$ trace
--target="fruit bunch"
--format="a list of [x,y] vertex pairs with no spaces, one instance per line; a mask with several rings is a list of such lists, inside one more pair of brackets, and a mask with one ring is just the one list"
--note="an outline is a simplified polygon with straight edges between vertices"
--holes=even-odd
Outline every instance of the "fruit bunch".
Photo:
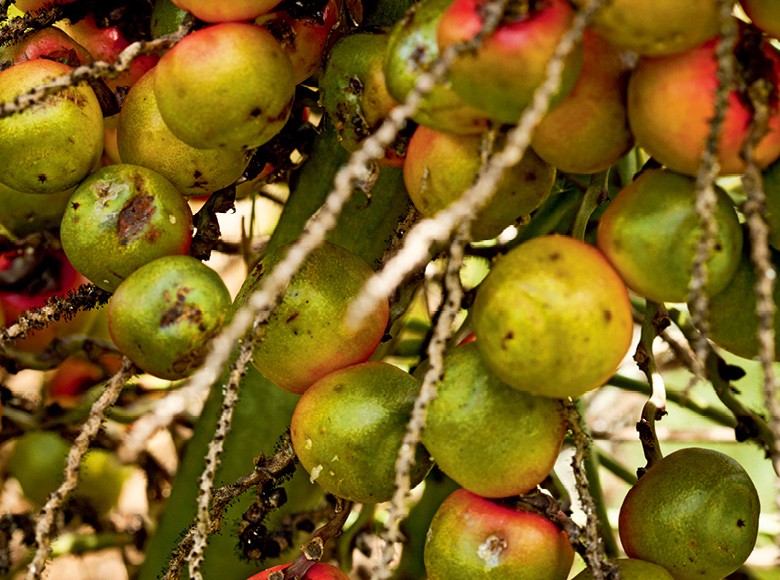
[[[780,10],[767,1],[509,0],[108,0],[19,1],[0,4],[0,307],[3,379],[2,470],[13,481],[25,515],[0,519],[1,537],[26,529],[30,578],[39,578],[57,530],[75,534],[80,524],[126,553],[138,578],[178,577],[186,566],[192,578],[345,578],[348,571],[373,577],[428,578],[723,578],[743,567],[756,547],[762,510],[752,471],[780,465],[780,412],[773,382],[775,253],[780,247]],[[755,441],[771,461],[749,471],[721,451],[688,445],[664,457],[659,420],[687,409],[734,429],[737,441]],[[146,513],[131,525],[115,516],[130,469],[136,461],[146,479]],[[750,359],[757,359],[766,375],[764,402],[748,404],[737,394]],[[598,440],[635,421],[634,454],[608,453]],[[712,404],[701,404],[679,385],[693,376],[711,383]],[[257,207],[265,197],[277,205],[269,235],[257,234]],[[0,575],[25,567],[0,544]],[[643,408],[618,413],[634,390],[650,396]],[[155,431],[167,441],[172,461],[163,460],[148,439]],[[607,468],[626,482],[604,493],[600,477]],[[32,400],[16,393],[28,375],[39,380]],[[226,214],[238,208],[252,218],[231,229]],[[593,419],[604,400],[612,407],[607,419]],[[631,376],[631,353],[644,380]],[[242,272],[236,285],[224,262]]]

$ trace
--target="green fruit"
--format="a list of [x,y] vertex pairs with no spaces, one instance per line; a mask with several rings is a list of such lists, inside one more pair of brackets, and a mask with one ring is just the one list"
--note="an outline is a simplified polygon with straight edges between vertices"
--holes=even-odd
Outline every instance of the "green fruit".
[[568,576],[575,555],[566,533],[542,516],[488,500],[465,490],[456,490],[442,503],[432,521],[426,540],[424,557],[428,580],[478,579],[547,580],[565,580]]
[[187,253],[191,242],[192,213],[179,191],[165,178],[153,170],[127,164],[103,167],[81,183],[70,199],[62,220],[60,233],[63,249],[74,267],[96,285],[108,291],[114,291],[122,281],[138,268],[156,258],[168,255]]
[[500,258],[478,290],[472,312],[477,345],[487,367],[506,383],[515,388],[554,398],[575,397],[601,385],[614,373],[630,346],[633,328],[632,313],[625,285],[598,249],[572,238],[563,236],[543,236],[527,241]]
[[[423,216],[431,217],[459,198],[461,194],[473,184],[478,175],[482,160],[481,151],[483,144],[482,137],[477,135],[458,135],[440,132],[422,126],[417,128],[409,143],[404,168],[404,181],[410,197]],[[549,195],[555,182],[556,169],[543,161],[532,150],[528,150],[522,159],[504,174],[491,200],[476,216],[471,226],[472,237],[477,240],[493,238],[541,205]]]
[[566,430],[566,423],[558,401],[516,390],[503,383],[485,367],[475,343],[470,343],[450,351],[445,358],[445,374],[438,386],[437,396],[429,405],[422,440],[441,470],[467,490],[485,497],[499,498],[525,493],[537,486],[551,471],[560,450]]
[[[348,307],[373,272],[364,261],[347,250],[330,243],[326,243],[313,251],[293,278],[280,303],[270,316],[267,323],[259,329],[253,355],[253,365],[265,376],[280,387],[300,394],[316,381],[331,372],[367,360],[375,350],[384,334],[389,315],[389,306],[386,302],[377,308],[358,329],[349,330],[344,323]],[[263,278],[286,254],[288,247],[284,246],[271,252],[250,272],[246,283],[236,298],[236,305],[240,307],[261,284]]]
[[780,159],[768,167],[763,174],[766,210],[763,215],[769,228],[769,244],[776,249],[780,249]]
[[[395,464],[420,384],[414,377],[400,369],[385,362],[368,362],[333,372],[314,384],[301,396],[292,418],[291,431],[293,445],[301,464],[315,481],[328,492],[346,499],[363,503],[374,503],[391,500],[394,490]],[[411,470],[411,486],[419,484],[432,466],[424,447],[418,445],[415,463]]]
[[629,491],[621,507],[619,517],[619,531],[624,550],[631,557],[646,560],[663,566],[678,580],[691,580],[703,578],[724,578],[739,568],[752,552],[757,537],[760,506],[755,486],[742,466],[729,456],[709,449],[685,448],[669,455],[651,467]]
[[26,498],[38,507],[45,504],[50,494],[54,492],[63,481],[63,472],[70,446],[64,439],[55,433],[44,431],[29,431],[16,440],[7,460],[6,469],[9,475],[17,479]]
[[58,229],[68,202],[75,188],[68,189],[62,192],[52,193],[44,195],[32,193],[24,193],[13,189],[0,183],[0,224],[16,236],[22,237],[35,232]]
[[[96,96],[90,87],[82,84],[53,94],[40,103],[20,113],[0,119],[0,178],[3,184],[20,191],[31,193],[50,193],[63,191],[76,185],[96,166],[102,153],[104,136],[103,115]],[[0,102],[12,101],[20,95],[59,76],[69,74],[73,68],[49,59],[36,59],[17,64],[0,72]]]
[[[412,5],[411,10],[394,27],[389,40],[384,60],[384,73],[388,92],[397,102],[403,102],[421,75],[429,70],[439,56],[439,50],[436,40],[436,30],[443,11],[451,4],[453,0],[424,0]],[[416,122],[436,130],[457,133],[479,133],[486,127],[488,120],[485,114],[465,103],[452,88],[451,84],[445,81],[434,86],[430,92],[423,96],[419,108],[412,118]]]
[[125,482],[132,472],[132,467],[122,465],[113,453],[104,449],[93,449],[88,452],[82,461],[79,474],[79,484],[73,495],[77,497],[83,497],[89,501],[100,514],[108,513],[117,503]]
[[209,342],[221,329],[231,303],[230,293],[218,274],[198,260],[188,256],[166,256],[152,261],[133,272],[117,289],[109,302],[108,311],[109,330],[112,339],[121,352],[146,372],[165,379],[179,379],[187,376],[202,363],[209,348]]
[[173,183],[184,196],[204,195],[232,184],[242,175],[249,162],[250,156],[246,151],[222,149],[199,149],[190,146],[176,137],[164,122],[157,106],[154,91],[154,69],[136,82],[124,102],[119,118],[117,130],[117,143],[122,162],[149,168],[159,173]]
[[295,88],[290,60],[270,33],[252,23],[229,22],[206,27],[189,34],[161,58],[156,68],[154,90],[161,116],[174,135],[192,147],[199,148],[251,149],[268,141],[280,131],[290,114]]
[[[650,562],[631,558],[618,558],[610,561],[610,562],[617,565],[620,571],[622,580],[673,580],[672,575],[664,568]],[[593,572],[588,568],[575,576],[572,580],[594,580]]]
[[[598,245],[625,281],[627,286],[640,295],[657,302],[684,302],[688,299],[692,268],[698,242],[701,236],[695,198],[695,179],[666,170],[649,170],[625,187],[609,205],[600,220],[598,232]],[[743,236],[737,215],[729,196],[721,189],[716,187],[717,204],[714,215],[717,231],[713,252],[708,262],[708,293],[714,294],[725,288],[737,269],[742,248]]]

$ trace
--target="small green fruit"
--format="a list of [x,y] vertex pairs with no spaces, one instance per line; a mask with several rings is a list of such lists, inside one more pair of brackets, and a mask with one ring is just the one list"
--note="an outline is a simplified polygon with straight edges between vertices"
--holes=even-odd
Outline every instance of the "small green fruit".
[[9,475],[17,479],[26,498],[37,506],[43,506],[52,492],[56,491],[63,480],[63,472],[70,446],[62,437],[55,433],[44,431],[29,431],[17,439],[7,461],[6,468]]

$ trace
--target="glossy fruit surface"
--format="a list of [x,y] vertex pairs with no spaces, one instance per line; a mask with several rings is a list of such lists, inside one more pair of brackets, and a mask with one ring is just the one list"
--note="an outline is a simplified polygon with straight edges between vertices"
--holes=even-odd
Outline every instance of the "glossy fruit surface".
[[[416,129],[409,143],[404,168],[404,182],[410,197],[417,208],[424,216],[431,217],[459,198],[462,193],[472,185],[477,177],[482,162],[482,148],[486,145],[480,135],[459,135],[441,132],[422,126]],[[477,240],[493,238],[541,205],[551,192],[555,180],[556,170],[529,149],[521,160],[504,174],[491,200],[477,215],[471,225],[471,236]]]
[[[364,261],[347,250],[327,242],[312,253],[290,283],[279,305],[259,332],[253,355],[253,364],[265,376],[280,387],[300,394],[316,381],[332,371],[367,360],[375,350],[384,333],[389,314],[389,305],[384,303],[372,313],[361,327],[354,331],[348,330],[343,323],[349,304],[372,273],[371,269]],[[249,273],[249,282],[236,298],[237,307],[245,303],[250,293],[258,288],[264,276],[286,253],[288,247],[281,247],[268,255]]]
[[[717,85],[715,52],[716,38],[688,51],[668,56],[641,58],[630,79],[628,90],[628,114],[630,126],[638,144],[662,164],[673,170],[690,175],[696,174],[709,131],[709,124],[714,114],[715,90]],[[739,153],[748,130],[750,113],[743,100],[734,90],[728,96],[728,106],[718,146],[718,157],[721,167],[721,174],[741,173],[745,167]],[[780,156],[780,112],[772,111],[769,121],[769,132],[758,144],[755,151],[756,162],[763,168]],[[780,70],[780,54],[766,43],[762,48],[772,70],[769,76],[772,83],[777,87]]]
[[[623,580],[673,580],[673,576],[664,568],[656,564],[642,560],[631,558],[617,558],[609,562],[618,565]],[[594,580],[594,574],[590,569],[586,569],[575,576],[572,580]]]
[[[300,580],[349,580],[349,576],[336,567],[322,562],[314,564],[305,574]],[[289,563],[272,567],[264,571],[254,575],[246,580],[268,580],[272,572],[282,571],[290,565]]]
[[187,253],[191,242],[192,212],[179,191],[166,179],[154,171],[135,165],[121,164],[100,168],[80,184],[70,199],[61,223],[61,238],[64,251],[76,269],[98,286],[111,292],[137,268],[161,256]]
[[[700,235],[699,218],[696,210],[694,178],[665,170],[649,170],[623,189],[610,204],[600,220],[598,235],[598,245],[631,289],[646,298],[659,302],[685,302],[688,298],[692,267]],[[708,292],[714,294],[725,288],[739,265],[743,236],[738,217],[730,198],[722,189],[716,187],[717,203],[714,218],[717,225],[715,244],[711,257],[708,261]]]
[[[386,362],[368,362],[335,371],[312,385],[301,397],[295,409],[291,424],[291,435],[296,454],[311,478],[328,492],[343,498],[363,503],[376,503],[390,500],[394,491],[395,463],[420,384],[413,376]],[[424,478],[432,464],[424,447],[418,446],[416,454],[416,461],[411,471],[411,483],[414,487]]]
[[478,290],[472,313],[477,344],[487,366],[506,383],[515,388],[554,398],[575,397],[602,385],[616,369],[630,346],[633,322],[625,284],[599,250],[578,240],[564,236],[543,236],[527,241],[500,258]]
[[178,379],[187,376],[202,362],[207,352],[210,339],[220,331],[231,303],[230,294],[218,274],[198,260],[189,256],[166,256],[152,261],[132,273],[115,291],[109,302],[108,318],[111,337],[121,352],[146,372],[165,379]]
[[445,375],[437,390],[437,396],[429,405],[422,440],[439,468],[466,489],[484,497],[499,498],[522,494],[536,487],[550,472],[558,455],[567,428],[558,401],[516,390],[504,384],[484,366],[476,345],[472,343],[450,350],[445,359]]
[[[20,113],[0,119],[0,180],[9,187],[28,193],[54,193],[73,187],[93,169],[100,158],[103,146],[103,115],[92,88],[82,84],[59,92]],[[12,101],[19,95],[56,77],[70,73],[71,67],[61,63],[45,59],[37,59],[17,64],[0,72],[0,102]]]
[[[384,62],[384,71],[388,92],[397,102],[403,102],[421,75],[430,70],[432,64],[439,56],[436,33],[441,14],[452,4],[452,0],[424,0],[413,5],[407,15],[396,23],[389,40]],[[453,89],[449,80],[435,85],[430,92],[423,96],[419,109],[412,118],[418,123],[439,131],[447,131],[455,133],[479,133],[486,127],[488,119],[485,114],[467,104],[463,100]]]
[[273,9],[282,0],[232,0],[228,2],[215,2],[211,0],[174,0],[174,4],[190,12],[199,19],[208,22],[224,22],[246,20],[250,20]]
[[[547,64],[560,38],[569,27],[574,13],[569,4],[561,0],[546,0],[538,3],[530,13],[526,7],[506,18],[494,33],[485,39],[478,50],[460,55],[451,66],[450,77],[453,88],[465,101],[494,119],[504,123],[517,123],[524,108],[530,103],[534,90],[544,81]],[[437,32],[437,38],[440,49],[472,39],[483,27],[482,7],[486,0],[455,0],[441,18]],[[561,86],[553,100],[554,105],[571,90],[580,71],[582,60],[582,48],[576,48],[566,60]]]
[[[594,28],[615,44],[645,55],[662,55],[681,52],[699,45],[717,34],[719,29],[718,10],[718,0],[691,0],[684,2],[673,0],[655,0],[651,2],[638,2],[634,0],[613,0],[603,5],[596,13],[593,24]],[[587,0],[575,0],[575,4],[584,7]]]
[[26,498],[38,506],[42,506],[48,498],[59,486],[63,480],[63,472],[70,446],[64,439],[55,433],[44,431],[29,431],[16,440],[6,464],[7,473],[17,479]]
[[619,532],[623,548],[629,556],[653,562],[664,567],[678,580],[689,580],[701,578],[723,578],[738,569],[751,553],[756,541],[760,508],[757,492],[747,472],[733,459],[719,452],[698,448],[687,448],[672,453],[651,467],[629,491],[620,509]]
[[118,151],[123,162],[143,166],[158,172],[174,184],[180,192],[186,196],[209,194],[233,183],[241,176],[249,161],[249,156],[245,151],[222,149],[200,149],[192,147],[176,137],[165,123],[158,109],[154,92],[154,71],[150,71],[135,84],[125,100],[119,116],[117,132]]
[[167,125],[178,138],[196,148],[252,149],[266,142],[279,132],[289,116],[294,94],[293,70],[289,58],[269,32],[253,24],[230,22],[206,27],[188,35],[160,59],[155,76],[154,90],[160,112]]
[[531,144],[535,152],[543,159],[560,170],[573,173],[590,174],[604,170],[619,160],[633,146],[633,137],[627,122],[626,95],[628,72],[618,49],[600,36],[586,29],[583,41],[583,68],[571,92],[552,110],[543,117],[533,134]]
[[425,543],[425,566],[429,580],[450,580],[456,578],[534,580],[566,580],[573,561],[574,553],[566,534],[542,516],[512,508],[483,498],[465,490],[457,490],[442,503],[432,521]]

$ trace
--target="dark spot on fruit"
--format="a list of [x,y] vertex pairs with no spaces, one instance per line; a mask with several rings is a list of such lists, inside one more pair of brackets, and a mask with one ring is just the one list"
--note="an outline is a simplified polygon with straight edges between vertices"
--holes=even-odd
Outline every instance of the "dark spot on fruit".
[[203,176],[202,172],[196,169],[193,173],[193,177],[197,180],[201,178]]
[[47,177],[46,174],[39,174],[37,177],[38,181],[41,183],[43,183],[47,181]]
[[362,94],[364,90],[364,85],[359,77],[354,76],[349,79],[349,91],[356,95]]
[[555,252],[549,255],[549,257],[550,261],[554,262],[559,260],[561,257],[560,253],[559,252]]
[[737,522],[737,527],[743,527],[746,525],[744,520],[740,519],[738,519]]
[[202,325],[203,316],[203,312],[197,305],[193,304],[187,303],[187,295],[191,292],[190,288],[185,287],[177,289],[175,298],[172,299],[170,295],[167,291],[163,295],[166,301],[174,303],[161,315],[160,324],[162,328],[181,322],[188,322],[195,325]]
[[250,116],[254,118],[255,118],[259,117],[262,113],[262,109],[258,108],[260,107],[256,107],[250,112]]
[[282,18],[276,18],[263,24],[263,27],[271,33],[278,42],[284,46],[289,47],[294,46],[296,37],[294,29],[290,23]]
[[72,202],[74,203],[71,203],[71,206],[74,211],[78,210],[80,206],[80,203],[76,202]]
[[604,311],[603,309],[603,314],[605,322],[608,324],[611,322],[613,316],[611,311],[607,309],[605,309]]
[[300,315],[300,311],[296,311],[288,317],[285,321],[287,323],[289,323],[293,321]]
[[533,172],[527,172],[524,177],[526,182],[533,182],[537,180],[537,175]]
[[119,212],[117,223],[117,231],[120,245],[124,246],[143,236],[151,243],[155,242],[161,235],[161,231],[150,223],[157,209],[154,203],[154,197],[150,195],[137,195],[129,200]]
[[713,247],[714,251],[719,252],[723,251],[723,247],[721,243],[720,242],[716,242]]
[[514,338],[514,334],[512,331],[508,331],[504,336],[502,340],[501,341],[501,348],[505,350],[507,347],[506,348],[506,343]]

